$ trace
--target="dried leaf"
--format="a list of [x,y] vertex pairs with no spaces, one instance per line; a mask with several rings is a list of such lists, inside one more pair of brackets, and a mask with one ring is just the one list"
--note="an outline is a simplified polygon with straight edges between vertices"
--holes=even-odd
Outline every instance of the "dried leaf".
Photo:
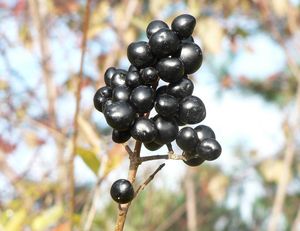
[[80,156],[85,163],[97,176],[98,172],[100,166],[100,162],[98,158],[97,157],[95,152],[82,147],[77,147],[76,149],[76,153]]

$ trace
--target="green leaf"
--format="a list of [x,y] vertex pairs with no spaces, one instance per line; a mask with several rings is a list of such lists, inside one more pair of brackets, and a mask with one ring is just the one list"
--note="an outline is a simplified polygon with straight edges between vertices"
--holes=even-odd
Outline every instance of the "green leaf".
[[32,221],[32,230],[35,231],[41,231],[45,230],[51,225],[53,225],[57,223],[59,219],[63,216],[64,212],[63,207],[60,205],[56,205],[44,211],[39,215]]
[[100,162],[96,155],[96,153],[92,151],[85,148],[79,147],[76,148],[76,153],[80,156],[87,166],[97,175],[100,166]]

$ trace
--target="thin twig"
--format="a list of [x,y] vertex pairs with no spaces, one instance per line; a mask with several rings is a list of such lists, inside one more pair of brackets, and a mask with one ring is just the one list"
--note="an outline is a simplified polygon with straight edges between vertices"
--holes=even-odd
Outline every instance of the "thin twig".
[[148,177],[144,183],[139,186],[135,193],[135,197],[137,196],[139,192],[145,188],[154,178],[157,173],[165,166],[165,163],[162,164]]
[[73,221],[72,217],[74,212],[75,206],[75,186],[74,165],[74,160],[76,155],[76,151],[78,132],[78,126],[79,128],[78,120],[80,108],[81,91],[83,80],[83,67],[86,50],[87,39],[88,25],[89,27],[90,10],[91,0],[87,0],[84,18],[83,29],[83,34],[81,51],[80,68],[79,72],[77,89],[76,94],[76,105],[74,117],[74,122],[73,128],[74,126],[73,144],[73,150],[70,158],[69,169],[70,184],[69,187],[70,200],[69,209],[69,219],[71,226],[71,230],[73,230]]
[[186,160],[186,157],[182,155],[173,153],[171,152],[167,153],[169,154],[163,155],[155,155],[140,157],[140,163],[148,161],[163,159],[172,160]]

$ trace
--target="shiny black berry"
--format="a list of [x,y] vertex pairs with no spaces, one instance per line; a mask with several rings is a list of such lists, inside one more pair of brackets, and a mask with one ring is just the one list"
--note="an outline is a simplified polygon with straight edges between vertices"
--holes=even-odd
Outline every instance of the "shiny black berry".
[[171,117],[175,115],[175,113],[177,113],[179,106],[177,99],[171,95],[167,94],[160,94],[162,95],[158,95],[155,102],[155,109],[158,114],[165,117]]
[[105,83],[107,86],[111,86],[111,81],[112,77],[115,73],[116,72],[116,68],[114,67],[109,67],[106,71],[104,75],[104,79]]
[[112,98],[112,99],[114,102],[119,101],[127,101],[129,98],[131,92],[129,88],[124,86],[118,86],[113,89]]
[[176,138],[178,131],[178,127],[175,121],[171,119],[168,120],[168,119],[158,116],[157,116],[153,118],[153,119],[158,132],[155,142],[159,144],[166,144],[171,142],[176,139]]
[[153,67],[148,67],[141,70],[141,77],[144,84],[153,84],[157,82],[158,78],[158,71]]
[[127,130],[132,126],[134,121],[136,117],[136,113],[132,106],[128,103],[125,101],[118,101],[120,102],[115,102],[109,105],[106,105],[104,111],[104,115],[108,124],[113,128],[122,131]]
[[183,14],[178,16],[173,20],[173,21],[171,25],[172,30],[176,32],[181,39],[183,39],[187,38],[192,35],[194,29],[196,24],[196,19],[192,16],[187,14]]
[[167,89],[167,85],[165,85],[158,87],[156,90],[156,97],[157,97],[162,94],[166,93]]
[[166,28],[162,28],[152,35],[149,40],[149,44],[151,48],[152,53],[161,58],[166,57],[175,53],[179,50],[180,41],[178,37],[175,32],[171,31],[171,30]]
[[221,145],[215,139],[211,138],[206,138],[208,139],[205,139],[197,145],[197,149],[196,152],[204,159],[210,161],[217,159],[221,154],[222,150]]
[[142,81],[141,82],[141,78],[139,72],[135,71],[129,71],[127,74],[125,81],[126,85],[127,86],[131,88],[134,88],[140,85]]
[[191,74],[197,71],[201,66],[203,58],[202,51],[200,47],[197,44],[189,42],[185,42],[181,44],[181,48],[179,53],[179,57],[182,62],[183,62],[184,66],[185,74]]
[[121,204],[129,203],[134,197],[134,190],[132,185],[128,180],[124,179],[120,179],[116,181],[115,181],[111,187],[110,194],[114,201]]
[[163,59],[162,59],[157,63],[156,68],[158,72],[160,78],[165,81],[171,83],[176,82],[182,79],[184,75],[184,66],[181,60],[180,60],[176,58],[165,58]]
[[135,72],[139,71],[139,69],[133,65],[130,65],[128,69],[128,72]]
[[93,100],[95,108],[99,111],[102,112],[103,106],[108,99],[112,96],[112,91],[110,87],[105,86],[98,89],[95,94]]
[[191,152],[196,149],[197,143],[198,143],[198,139],[196,131],[193,128],[189,127],[185,127],[181,129],[178,134],[176,140],[177,145],[184,151],[187,152]]
[[154,104],[155,93],[151,87],[143,85],[141,85],[132,90],[130,97],[130,101],[135,108],[137,112],[142,113],[148,112],[153,108]]
[[143,41],[138,41],[140,42],[134,42],[129,45],[127,49],[127,53],[128,59],[136,68],[143,68],[149,66],[153,64],[155,60],[155,58],[151,52],[150,47],[148,43]]
[[181,99],[192,94],[194,89],[194,85],[192,81],[191,80],[186,78],[182,78],[182,79],[174,83],[170,83],[167,88],[166,92],[171,95],[179,99]]
[[142,142],[146,143],[153,142],[157,135],[157,130],[154,123],[151,119],[143,118],[138,118],[135,123],[131,129],[131,136],[135,139]]
[[187,38],[182,40],[181,42],[194,42],[194,38],[191,36],[190,36]]
[[120,86],[126,86],[125,79],[126,79],[127,71],[121,69],[117,69],[117,70],[113,75],[111,79],[111,87],[114,88]]
[[145,148],[151,151],[154,151],[159,149],[164,145],[153,142],[150,142],[148,143],[144,143]]
[[195,132],[196,131],[198,139],[201,141],[205,140],[203,139],[211,138],[215,139],[216,137],[214,131],[209,127],[205,125],[200,125],[194,128]]
[[112,135],[112,140],[116,143],[123,143],[127,142],[130,138],[131,137],[130,130],[121,131],[114,129],[113,128]]
[[194,154],[190,154],[190,155],[186,161],[183,162],[189,166],[194,167],[201,165],[205,160],[200,156],[200,155],[193,153]]
[[164,28],[169,28],[167,24],[163,21],[159,20],[155,20],[151,22],[150,22],[147,27],[146,30],[147,37],[149,38],[155,33],[161,29]]
[[195,124],[200,122],[205,118],[206,114],[206,110],[203,102],[198,97],[194,96],[187,96],[180,101],[179,106],[179,119],[184,123],[191,124]]

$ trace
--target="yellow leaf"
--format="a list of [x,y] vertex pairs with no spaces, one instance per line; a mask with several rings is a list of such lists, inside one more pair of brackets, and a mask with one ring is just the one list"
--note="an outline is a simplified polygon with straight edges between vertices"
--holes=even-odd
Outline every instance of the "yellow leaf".
[[76,148],[76,153],[80,156],[85,163],[97,176],[98,172],[100,166],[100,162],[96,155],[96,153],[92,151],[85,148],[79,147]]
[[50,226],[56,224],[61,217],[63,216],[64,212],[63,208],[61,205],[57,205],[55,206],[50,208],[44,211],[33,220],[32,225],[32,230],[35,231],[41,231],[45,230]]
[[[284,169],[284,164],[282,160],[271,160],[271,159],[263,162],[260,167],[262,174],[266,181],[272,183],[278,183],[280,178],[283,173]],[[291,172],[289,172],[287,177],[288,177],[289,180],[291,177]]]
[[20,209],[20,210],[13,214],[11,218],[7,223],[4,228],[5,231],[20,231],[22,230],[22,226],[25,222],[26,216],[27,214],[25,209]]
[[219,202],[223,200],[226,194],[228,183],[228,179],[226,176],[219,174],[215,176],[209,181],[208,187],[208,191],[210,195],[215,202]]

